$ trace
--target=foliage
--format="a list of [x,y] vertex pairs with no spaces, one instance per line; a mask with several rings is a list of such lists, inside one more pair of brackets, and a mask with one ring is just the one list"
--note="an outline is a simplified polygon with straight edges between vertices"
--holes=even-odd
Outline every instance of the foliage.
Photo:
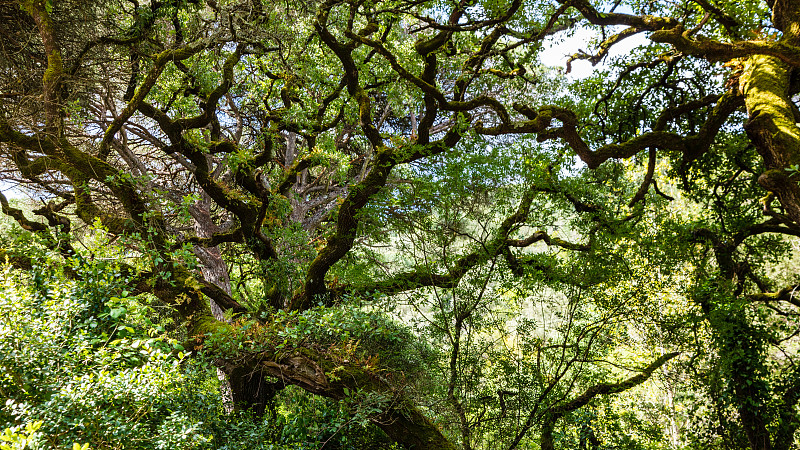
[[[105,296],[112,285],[120,289],[127,283],[106,264],[100,263],[92,267],[88,265],[81,270],[94,276],[67,283],[60,274],[48,273],[46,266],[35,268],[33,274],[13,272],[7,265],[3,272],[0,306],[2,310],[2,338],[0,344],[3,366],[0,390],[6,399],[1,418],[5,424],[21,423],[26,425],[8,427],[0,438],[12,449],[62,447],[74,441],[87,442],[80,449],[127,448],[133,449],[246,448],[312,448],[320,442],[333,442],[341,448],[362,448],[362,443],[381,441],[380,433],[365,425],[367,410],[353,416],[349,409],[363,410],[369,402],[353,400],[349,406],[315,402],[296,392],[286,392],[276,404],[273,420],[267,422],[256,421],[245,412],[229,416],[224,413],[218,396],[215,375],[207,361],[187,361],[183,346],[165,332],[165,328],[149,321],[154,315],[151,307],[140,300]],[[362,323],[364,332],[373,332],[374,321]],[[327,317],[329,326],[336,326],[335,318]],[[329,336],[339,339],[335,327]]]
[[[800,419],[800,373],[794,361],[798,349],[797,240],[800,235],[800,130],[798,123],[800,8],[794,1],[490,0],[459,2],[391,0],[274,2],[258,0],[74,1],[13,0],[0,3],[0,188],[35,199],[28,203],[0,198],[4,222],[0,254],[5,263],[0,296],[2,420],[13,446],[86,444],[93,448],[298,448],[531,449],[794,448]],[[542,63],[548,45],[582,34],[588,46],[569,50],[565,70]]]

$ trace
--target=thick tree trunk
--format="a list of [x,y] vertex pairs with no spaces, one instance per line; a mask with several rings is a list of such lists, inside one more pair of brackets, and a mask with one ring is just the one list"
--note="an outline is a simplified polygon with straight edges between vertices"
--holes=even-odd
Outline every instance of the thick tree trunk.
[[[227,370],[217,369],[223,403],[226,412],[230,413],[236,408],[252,410],[258,418],[263,415],[269,402],[280,389],[279,384],[267,382],[263,373],[247,367],[237,367]],[[218,247],[205,247],[195,246],[194,251],[201,264],[200,268],[205,280],[216,285],[230,296],[232,291],[228,270],[220,251]],[[195,230],[198,237],[203,238],[209,238],[220,229],[212,220],[210,212],[210,199],[206,198],[191,206],[190,212],[195,221]],[[223,310],[217,303],[209,299],[211,310],[215,319],[221,321],[227,321]]]
[[[257,359],[230,364],[220,369],[223,392],[227,402],[239,408],[252,410],[259,418],[265,413],[271,399],[287,384],[297,385],[312,393],[337,400],[345,398],[345,388],[354,392],[361,388],[391,396],[395,395],[391,387],[364,368],[358,365],[333,363],[321,355],[309,349],[300,349],[297,354],[274,359],[265,354],[260,355]],[[382,413],[373,417],[373,422],[392,439],[409,449],[420,450],[456,450],[457,446],[448,440],[436,425],[411,403],[398,398]],[[230,295],[231,287],[227,268],[218,248],[195,247],[195,252],[202,264],[201,269],[206,281],[213,283]],[[213,222],[209,211],[210,203],[201,201],[192,206],[191,213],[195,220],[196,234],[202,238],[210,237],[218,228]],[[211,306],[215,319],[225,321],[224,312],[211,300]],[[329,376],[334,372],[342,369],[348,375]],[[269,379],[278,379],[271,383]]]
[[793,176],[785,170],[795,164],[800,164],[800,128],[796,125],[795,108],[788,96],[789,84],[791,71],[787,64],[774,57],[763,55],[756,55],[748,59],[745,71],[741,79],[741,85],[750,118],[745,126],[748,135],[764,160],[768,170],[761,175],[758,180],[762,187],[776,195],[787,214],[795,222],[800,224],[800,187],[797,174]]
[[[754,55],[747,60],[744,72],[740,78],[740,87],[745,98],[749,119],[745,126],[747,133],[765,162],[768,170],[760,176],[759,183],[767,190],[775,194],[788,215],[795,223],[800,224],[800,174],[785,171],[792,166],[800,163],[800,129],[797,125],[800,120],[800,112],[790,98],[790,86],[792,73],[797,70],[774,56]],[[793,0],[775,0],[773,6],[773,22],[784,34],[781,40],[786,44],[797,46],[800,42],[800,4]]]
[[240,366],[230,370],[227,374],[227,380],[229,384],[233,403],[241,408],[245,408],[251,411],[258,417],[262,417],[265,413],[270,402],[275,396],[285,385],[280,382],[270,382],[262,371]]
[[[800,112],[791,99],[790,89],[793,72],[797,70],[774,56],[754,55],[748,59],[740,81],[741,90],[745,97],[749,119],[745,126],[748,135],[764,160],[768,170],[759,177],[759,184],[777,197],[789,218],[800,225],[800,174],[786,170],[800,163]],[[734,391],[739,405],[740,418],[752,450],[773,450],[772,439],[758,404],[763,397],[752,380],[755,376],[746,370],[753,366],[753,361],[744,361],[741,368],[733,368]],[[800,4],[794,0],[774,0],[769,4],[773,9],[773,24],[783,32],[782,42],[796,46],[800,43]],[[789,441],[782,434],[794,434],[794,429],[782,430],[782,424],[776,436],[776,447],[783,447],[782,441]],[[787,417],[788,421],[793,422],[794,417]]]
[[406,407],[394,407],[382,415],[375,418],[374,421],[388,436],[408,449],[431,450],[456,450],[458,447],[444,436],[436,425],[428,419],[415,407],[410,405]]
[[372,421],[392,439],[407,449],[422,450],[456,450],[458,447],[446,437],[436,425],[432,422],[415,406],[387,382],[360,364],[350,362],[334,361],[309,348],[298,348],[293,352],[283,351],[276,353],[260,352],[245,364],[260,369],[262,374],[277,378],[280,383],[296,385],[311,393],[340,401],[346,397],[345,392],[357,392],[374,393],[392,399],[383,412],[372,417]]

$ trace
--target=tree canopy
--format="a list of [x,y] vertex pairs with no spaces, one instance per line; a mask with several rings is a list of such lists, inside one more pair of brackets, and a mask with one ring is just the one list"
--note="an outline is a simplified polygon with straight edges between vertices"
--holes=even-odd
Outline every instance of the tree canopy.
[[[353,414],[378,427],[389,439],[408,449],[624,448],[592,422],[606,399],[638,387],[658,373],[691,396],[681,440],[698,448],[792,449],[799,421],[800,370],[795,364],[799,307],[796,255],[800,233],[800,4],[790,0],[744,1],[536,0],[392,1],[132,0],[0,0],[0,152],[2,187],[31,195],[37,206],[22,209],[0,193],[1,210],[19,225],[25,246],[6,238],[0,253],[13,268],[38,274],[44,264],[82,286],[98,263],[109,257],[121,282],[108,284],[107,296],[147,299],[170,313],[171,332],[195,358],[205,358],[217,367],[236,409],[267,417],[281,391],[294,385],[315,396],[361,405]],[[578,78],[541,62],[542,51],[575,33],[594,37],[565,56],[567,72],[589,61],[592,74]],[[28,391],[14,388],[14,367],[5,367],[4,396],[22,401]],[[614,51],[626,38],[640,43],[624,55]],[[120,305],[102,302],[108,315],[122,316]],[[103,246],[86,243],[103,235]]]

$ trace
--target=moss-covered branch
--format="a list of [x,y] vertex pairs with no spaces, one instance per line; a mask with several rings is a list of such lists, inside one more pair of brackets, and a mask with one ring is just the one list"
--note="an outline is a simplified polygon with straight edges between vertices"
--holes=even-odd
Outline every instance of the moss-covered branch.
[[[232,230],[212,234],[210,238],[205,238],[194,236],[187,238],[184,242],[208,248],[217,246],[223,243],[232,242],[230,243],[241,242],[244,240],[244,235],[242,232],[241,228],[236,228]],[[173,250],[178,248],[184,244],[182,243],[177,243],[172,246]]]
[[36,24],[44,47],[47,60],[47,67],[42,78],[42,83],[44,98],[45,128],[47,132],[53,135],[58,135],[63,132],[61,108],[61,84],[63,80],[64,70],[62,55],[62,50],[57,38],[54,25],[45,0],[21,0],[21,5],[33,18]]
[[748,295],[748,299],[755,302],[766,302],[785,301],[795,306],[800,307],[800,285],[792,285],[784,288],[776,292],[767,292]]
[[139,111],[156,121],[161,129],[169,138],[172,145],[164,150],[186,156],[194,166],[193,174],[199,185],[214,201],[218,205],[230,211],[238,217],[245,237],[254,236],[254,226],[261,203],[256,197],[245,192],[238,192],[215,180],[205,152],[187,140],[183,134],[183,128],[175,121],[168,117],[166,113],[146,102],[142,102],[139,106]]
[[282,180],[277,187],[276,192],[282,195],[287,196],[292,186],[297,180],[297,176],[305,170],[325,163],[326,159],[321,155],[313,152],[312,154],[299,158],[287,169],[283,175]]
[[622,25],[648,31],[654,31],[662,29],[671,29],[678,25],[678,21],[673,18],[650,15],[635,15],[620,13],[605,13],[597,11],[587,0],[558,0],[560,3],[572,6],[578,10],[591,24],[605,26]]
[[338,209],[337,225],[335,233],[328,239],[325,246],[311,263],[306,276],[304,293],[293,300],[291,309],[304,309],[313,304],[315,299],[328,293],[325,281],[325,276],[330,268],[350,251],[355,240],[359,219],[356,215],[378,191],[384,186],[389,175],[396,162],[390,149],[383,147],[378,149],[374,163],[369,173],[363,181],[351,187],[349,192]]
[[595,65],[608,55],[608,53],[614,45],[629,37],[633,36],[644,31],[633,27],[629,27],[616,34],[613,35],[603,41],[600,45],[599,51],[593,55],[582,53],[573,54],[568,60],[566,64],[568,74],[571,70],[571,63],[576,60],[588,60],[593,66]]
[[116,134],[137,110],[146,97],[155,85],[168,62],[186,59],[200,52],[208,44],[203,41],[198,41],[191,45],[177,49],[172,49],[166,50],[157,55],[150,70],[148,72],[144,80],[126,106],[107,128],[99,145],[98,158],[106,161],[112,149],[111,144]]
[[[353,58],[352,53],[356,46],[351,43],[342,43],[328,30],[328,19],[333,3],[330,2],[320,7],[314,25],[323,43],[331,49],[341,62],[344,73],[344,77],[348,93],[358,103],[358,113],[363,131],[373,148],[382,146],[383,139],[374,124],[371,115],[371,101],[359,80],[359,70]],[[355,33],[351,28],[345,32],[348,37],[356,39],[365,39],[377,29],[377,24],[369,24],[361,33]]]
[[[578,132],[578,116],[571,110],[553,105],[544,106],[536,110],[520,104],[515,104],[514,108],[528,119],[517,123],[503,124],[493,127],[485,127],[480,122],[474,127],[477,133],[487,135],[501,135],[515,133],[536,133],[540,141],[560,139],[567,143],[586,164],[591,169],[596,168],[609,159],[624,159],[629,158],[648,148],[666,149],[684,153],[684,160],[691,160],[707,151],[721,128],[731,114],[743,106],[743,97],[733,90],[721,97],[697,134],[686,136],[675,133],[655,130],[638,135],[624,142],[608,144],[592,150]],[[554,119],[562,122],[560,127],[552,127]],[[670,113],[666,110],[661,116],[670,117]]]
[[557,246],[565,249],[577,251],[588,251],[592,247],[588,244],[577,244],[566,241],[559,238],[553,237],[544,231],[538,231],[523,239],[508,239],[507,244],[512,247],[526,247],[542,240],[547,246]]
[[278,350],[266,347],[260,351],[231,358],[223,358],[223,364],[229,364],[228,371],[243,367],[249,367],[249,373],[266,375],[278,379],[281,384],[289,384],[298,386],[311,393],[336,400],[341,400],[355,393],[380,396],[387,400],[381,411],[372,415],[370,419],[391,438],[405,448],[423,450],[457,450],[456,446],[442,434],[441,430],[416,407],[400,390],[396,389],[368,363],[361,363],[331,356],[309,347],[300,347]]
[[201,114],[194,117],[176,120],[175,125],[182,129],[194,129],[203,127],[209,124],[214,116],[214,112],[220,99],[228,92],[233,84],[234,79],[234,68],[239,61],[244,51],[244,44],[239,44],[234,51],[230,53],[223,64],[222,73],[222,82],[206,97],[204,108]]
[[[331,293],[335,299],[346,293],[359,293],[365,295],[377,292],[387,295],[391,295],[423,287],[454,288],[468,271],[497,257],[510,252],[509,247],[514,247],[518,248],[527,247],[541,241],[550,246],[556,246],[571,250],[584,251],[589,249],[589,245],[575,244],[549,236],[545,231],[539,231],[524,239],[512,239],[508,236],[521,225],[527,219],[533,195],[532,189],[523,197],[516,211],[504,220],[495,232],[495,237],[489,241],[484,243],[474,250],[459,257],[448,267],[446,273],[438,273],[429,266],[420,266],[408,271],[396,274],[386,279],[365,284],[338,286]],[[516,258],[511,257],[516,263]]]
[[22,210],[11,207],[7,199],[4,194],[0,191],[0,208],[3,213],[13,218],[24,230],[38,232],[46,231],[50,228],[43,223],[32,221],[26,218]]
[[679,25],[672,29],[657,31],[650,36],[651,41],[670,44],[677,50],[685,54],[702,58],[711,61],[723,62],[738,58],[745,58],[755,55],[766,55],[774,57],[794,67],[800,67],[800,47],[782,42],[752,40],[748,41],[740,41],[729,43],[708,39],[701,36],[693,38]]

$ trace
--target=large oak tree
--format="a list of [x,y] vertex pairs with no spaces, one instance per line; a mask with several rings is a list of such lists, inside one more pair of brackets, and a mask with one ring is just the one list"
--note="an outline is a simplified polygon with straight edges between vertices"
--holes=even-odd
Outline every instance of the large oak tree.
[[[73,266],[87,257],[74,247],[79,224],[94,224],[123,240],[130,251],[125,269],[138,293],[150,293],[175,310],[195,345],[215,356],[237,406],[261,412],[281,388],[290,384],[331,399],[344,399],[356,390],[391,397],[371,419],[404,447],[439,449],[480,446],[476,430],[489,421],[479,403],[459,396],[470,321],[480,313],[486,286],[523,280],[603,295],[621,280],[646,279],[614,257],[630,252],[655,255],[672,245],[681,264],[695,257],[688,293],[710,333],[718,382],[732,393],[717,405],[737,411],[736,425],[753,449],[790,448],[797,427],[800,378],[793,364],[766,364],[772,348],[787,340],[762,331],[775,316],[794,324],[799,305],[791,279],[779,287],[767,278],[763,261],[781,242],[760,243],[763,236],[800,236],[800,109],[800,5],[790,0],[773,0],[767,5],[700,0],[672,2],[562,0],[261,2],[257,1],[128,1],[8,0],[0,2],[0,149],[5,187],[13,184],[43,200],[36,219],[15,208],[0,194],[3,210]],[[458,433],[443,433],[401,375],[363,355],[357,358],[308,340],[279,343],[277,316],[411,294],[452,291],[445,331],[449,344],[445,391]],[[577,382],[576,364],[587,363],[583,339],[596,329],[586,325],[574,343],[538,347],[538,356],[561,354],[536,394],[498,390],[491,419],[503,425],[513,396],[519,396],[515,421],[500,432],[505,448],[517,448],[538,430],[541,449],[553,448],[557,421],[601,396],[619,393],[643,382],[679,353],[664,352],[629,376],[598,383]],[[537,60],[555,35],[593,29],[598,41],[570,56],[568,68],[583,59],[598,65],[625,39],[641,39],[642,46],[610,63],[598,77],[572,83]],[[711,211],[684,222],[665,215],[667,202],[677,196]],[[608,324],[619,318],[621,306],[597,301],[599,323]],[[562,239],[552,232],[570,219],[575,240]],[[27,255],[2,251],[19,268],[32,266]],[[662,228],[656,243],[642,237],[653,222]],[[639,174],[634,190],[621,173],[623,166]],[[667,172],[674,185],[658,187]],[[391,250],[372,252],[377,243]]]

